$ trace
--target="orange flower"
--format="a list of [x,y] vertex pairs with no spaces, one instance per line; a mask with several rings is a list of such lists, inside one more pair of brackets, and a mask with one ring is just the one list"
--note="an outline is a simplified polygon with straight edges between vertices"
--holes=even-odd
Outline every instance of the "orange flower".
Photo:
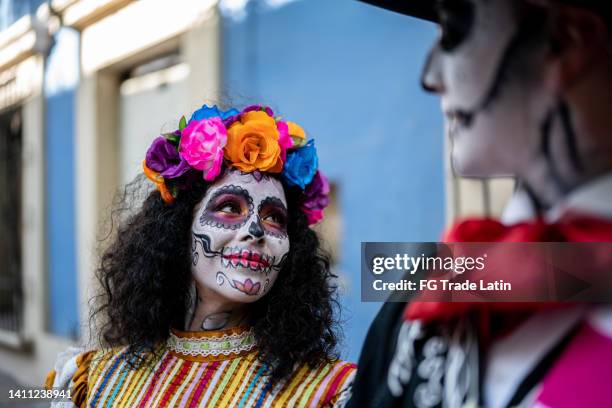
[[227,143],[225,147],[225,158],[231,162],[233,166],[244,172],[252,172],[256,170],[278,173],[282,170],[283,162],[281,156],[281,149],[279,145],[279,134],[275,120],[263,111],[250,111],[243,114],[240,120],[232,124],[228,130],[228,136]]
[[174,198],[170,192],[166,187],[164,178],[158,173],[150,169],[146,164],[146,159],[142,163],[144,172],[148,179],[155,183],[157,187],[161,194],[163,201],[169,204],[173,203]]
[[292,148],[298,148],[302,146],[306,143],[306,136],[305,132],[302,127],[297,124],[293,122],[287,121],[288,132],[294,143]]

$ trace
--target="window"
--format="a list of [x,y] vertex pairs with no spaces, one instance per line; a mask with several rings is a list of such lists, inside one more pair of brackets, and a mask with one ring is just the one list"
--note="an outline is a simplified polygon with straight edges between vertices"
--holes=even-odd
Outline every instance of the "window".
[[21,116],[19,111],[11,111],[0,114],[0,329],[17,332],[21,329],[22,300],[21,281],[21,189]]

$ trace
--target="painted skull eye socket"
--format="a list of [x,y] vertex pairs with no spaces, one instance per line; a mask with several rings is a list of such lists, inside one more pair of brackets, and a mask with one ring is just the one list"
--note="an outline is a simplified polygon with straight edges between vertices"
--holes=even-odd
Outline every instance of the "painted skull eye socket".
[[246,198],[239,194],[226,193],[218,196],[212,201],[208,207],[208,211],[222,216],[231,217],[237,217],[245,215],[248,213],[248,202]]
[[247,190],[235,185],[224,185],[215,191],[203,210],[200,217],[199,222],[201,226],[207,225],[221,228],[232,229],[236,229],[243,225],[248,219],[252,213],[253,209],[252,199]]
[[258,207],[258,211],[259,217],[264,224],[264,227],[280,231],[286,231],[287,225],[287,210],[283,202],[276,197],[268,197],[262,201]]
[[271,223],[276,225],[280,227],[284,227],[286,223],[286,215],[280,211],[276,210],[268,213],[262,216],[261,218],[263,221]]
[[442,0],[438,2],[438,14],[441,31],[440,45],[442,49],[447,52],[451,51],[460,45],[466,39],[470,32],[474,23],[475,5],[469,0]]
[[225,200],[227,201],[221,203],[216,207],[215,211],[226,214],[240,214],[243,212],[242,205],[239,203],[234,199],[232,200]]

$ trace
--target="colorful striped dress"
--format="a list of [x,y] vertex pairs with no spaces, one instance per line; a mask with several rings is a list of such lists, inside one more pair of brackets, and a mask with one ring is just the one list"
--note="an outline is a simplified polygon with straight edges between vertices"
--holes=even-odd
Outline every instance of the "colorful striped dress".
[[[130,368],[125,354],[125,348],[82,353],[75,358],[77,370],[71,381],[72,399],[77,406],[98,407],[324,407],[343,406],[350,395],[350,388],[356,369],[355,364],[339,361],[313,368],[305,364],[297,367],[289,379],[275,382],[266,374],[264,364],[258,360],[255,340],[252,331],[244,327],[225,330],[201,332],[182,332],[173,330],[159,357],[147,364],[135,369]],[[51,379],[49,385],[62,386]]]

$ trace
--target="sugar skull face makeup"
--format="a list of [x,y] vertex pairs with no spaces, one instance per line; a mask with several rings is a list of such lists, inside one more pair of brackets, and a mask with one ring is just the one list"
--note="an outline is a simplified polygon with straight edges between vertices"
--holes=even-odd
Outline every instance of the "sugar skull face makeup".
[[520,13],[521,2],[512,0],[442,0],[440,4],[440,39],[431,51],[423,72],[422,83],[426,89],[440,94],[449,132],[453,146],[452,158],[454,167],[460,174],[468,176],[488,176],[514,173],[536,151],[541,123],[552,103],[534,73],[536,69],[529,71],[523,67],[541,67],[545,55],[540,43],[528,40],[542,29],[533,14],[525,16]]
[[287,233],[287,204],[282,184],[278,180],[259,173],[244,174],[232,169],[212,184],[201,202],[196,208],[192,225],[192,273],[197,284],[220,295],[228,300],[246,303],[256,301],[268,292],[276,279],[289,249],[289,241]]

